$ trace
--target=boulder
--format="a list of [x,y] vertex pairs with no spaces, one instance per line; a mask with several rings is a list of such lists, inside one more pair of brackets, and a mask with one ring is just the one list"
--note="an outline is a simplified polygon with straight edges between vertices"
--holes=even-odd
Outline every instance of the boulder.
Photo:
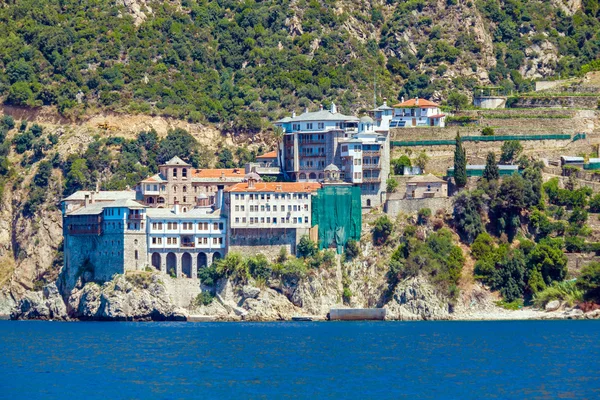
[[247,285],[242,287],[242,294],[244,298],[257,298],[261,291],[259,288]]
[[549,302],[548,302],[545,307],[545,311],[550,312],[558,310],[561,306],[561,302],[558,300],[553,300]]
[[411,320],[442,320],[450,318],[447,301],[438,297],[432,285],[422,276],[409,278],[398,284],[394,292],[392,299],[383,307],[387,309],[386,319]]

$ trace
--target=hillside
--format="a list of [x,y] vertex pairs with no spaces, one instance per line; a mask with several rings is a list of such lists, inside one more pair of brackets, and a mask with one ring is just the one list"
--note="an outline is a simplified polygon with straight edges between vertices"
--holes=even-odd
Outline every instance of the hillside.
[[377,97],[419,96],[443,99],[451,88],[468,91],[476,85],[491,83],[518,90],[531,90],[531,78],[575,75],[598,54],[598,0],[570,1],[426,0],[361,2],[325,0],[247,1],[155,1],[149,0],[80,2],[72,0],[14,0],[0,6],[0,94],[7,105],[56,106],[61,115],[74,119],[104,110],[182,118],[191,122],[216,123],[223,130],[259,132],[266,122],[293,108],[304,107],[323,100],[334,101],[348,112],[372,106],[374,79],[377,83]]

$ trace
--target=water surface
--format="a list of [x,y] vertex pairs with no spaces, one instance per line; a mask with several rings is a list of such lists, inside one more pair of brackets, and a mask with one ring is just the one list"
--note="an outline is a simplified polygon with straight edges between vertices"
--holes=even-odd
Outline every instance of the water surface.
[[600,321],[416,322],[224,323],[77,323],[0,321],[0,398],[145,399],[208,398],[481,398],[600,398],[600,344],[598,340]]

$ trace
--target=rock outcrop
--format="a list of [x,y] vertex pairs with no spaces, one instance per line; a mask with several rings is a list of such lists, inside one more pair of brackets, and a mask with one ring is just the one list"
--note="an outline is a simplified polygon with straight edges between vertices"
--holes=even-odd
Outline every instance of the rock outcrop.
[[43,319],[64,320],[68,319],[67,310],[66,306],[55,283],[53,283],[44,287],[42,292],[27,292],[19,302],[16,308],[10,316],[14,319]]
[[444,320],[450,318],[448,302],[441,299],[437,296],[433,287],[426,279],[421,276],[417,276],[405,280],[399,283],[396,288],[390,301],[384,306],[387,310],[386,319],[399,320]]

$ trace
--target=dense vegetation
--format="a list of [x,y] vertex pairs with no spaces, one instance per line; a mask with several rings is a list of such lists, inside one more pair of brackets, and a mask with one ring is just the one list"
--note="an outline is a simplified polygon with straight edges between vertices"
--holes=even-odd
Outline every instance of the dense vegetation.
[[[597,0],[583,0],[583,9],[571,16],[546,1],[503,0],[457,1],[438,2],[417,0],[352,5],[330,0],[271,1],[185,0],[178,2],[149,1],[152,11],[142,9],[148,17],[138,27],[125,7],[109,0],[13,0],[0,7],[0,95],[8,105],[56,105],[63,115],[76,116],[90,109],[105,108],[118,111],[151,113],[190,119],[194,122],[226,122],[225,129],[255,132],[261,129],[264,118],[275,119],[286,109],[306,106],[324,99],[334,100],[348,111],[371,105],[373,78],[378,81],[378,97],[420,96],[429,98],[437,91],[449,93],[449,89],[470,90],[480,83],[474,72],[488,71],[491,82],[510,89],[529,90],[532,82],[521,77],[520,68],[536,68],[525,55],[525,49],[547,41],[556,46],[561,57],[555,65],[546,66],[562,76],[596,68],[595,58],[600,48]],[[482,14],[485,29],[492,32],[495,65],[488,65],[474,26],[456,25],[458,18],[446,18],[450,12],[468,18]],[[445,73],[457,63],[474,71],[473,76],[452,76]],[[452,107],[458,107],[466,101],[457,91],[448,96]],[[364,40],[356,31],[369,33]]]

